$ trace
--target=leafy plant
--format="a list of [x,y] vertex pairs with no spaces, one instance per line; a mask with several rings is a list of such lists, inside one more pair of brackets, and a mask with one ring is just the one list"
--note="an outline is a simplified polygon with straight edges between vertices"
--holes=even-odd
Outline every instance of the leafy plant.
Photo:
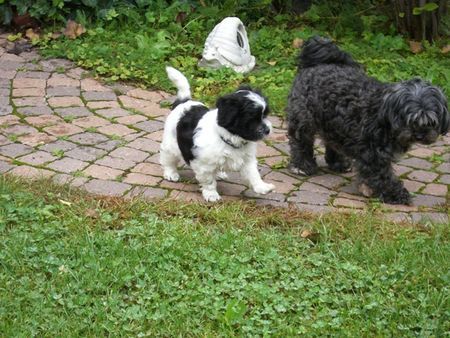
[[[307,25],[310,19],[285,16],[274,22],[261,21],[249,22],[247,28],[252,54],[256,56],[257,64],[254,70],[248,74],[239,74],[229,69],[212,70],[198,67],[198,62],[201,55],[206,37],[210,30],[220,21],[220,17],[210,17],[205,15],[207,9],[202,7],[196,12],[187,12],[183,22],[176,22],[178,10],[171,5],[166,12],[158,10],[156,4],[144,14],[128,10],[126,19],[122,15],[107,23],[101,23],[89,29],[83,37],[75,40],[62,39],[41,41],[42,52],[48,56],[66,57],[74,61],[80,66],[90,69],[112,81],[123,80],[135,82],[150,88],[171,91],[175,90],[165,74],[165,65],[171,65],[181,70],[189,78],[194,97],[213,106],[218,96],[234,90],[243,82],[261,89],[268,98],[273,112],[278,115],[283,115],[288,93],[296,72],[296,58],[299,52],[298,47],[293,45],[294,40],[304,40],[315,34],[329,36],[329,32]],[[425,51],[417,55],[412,55],[405,40],[390,29],[381,32],[379,28],[386,24],[387,20],[386,16],[381,17],[368,13],[362,19],[363,29],[360,36],[351,28],[339,31],[338,45],[350,53],[365,66],[369,74],[383,81],[400,81],[416,76],[423,77],[442,87],[446,93],[450,93],[450,62],[437,47],[426,45]]]

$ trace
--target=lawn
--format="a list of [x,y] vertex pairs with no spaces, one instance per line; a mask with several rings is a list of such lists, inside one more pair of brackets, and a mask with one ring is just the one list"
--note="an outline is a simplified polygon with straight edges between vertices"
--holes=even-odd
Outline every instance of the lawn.
[[2,176],[0,180],[0,331],[2,336],[251,336],[325,336],[447,336],[450,332],[449,272],[450,252],[448,225],[418,227],[390,224],[368,214],[314,217],[291,210],[262,209],[247,203],[226,203],[210,206],[161,202],[155,204],[115,199],[96,199],[78,191],[52,185],[48,182],[27,183]]

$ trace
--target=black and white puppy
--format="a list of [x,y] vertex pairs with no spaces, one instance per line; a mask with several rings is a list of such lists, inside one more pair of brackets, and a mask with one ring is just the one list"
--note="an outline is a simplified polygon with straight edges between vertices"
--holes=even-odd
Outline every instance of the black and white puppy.
[[322,139],[326,148],[325,159],[330,169],[337,172],[343,172],[349,170],[354,159],[361,185],[367,192],[387,203],[402,204],[410,204],[410,195],[401,182],[393,173],[392,161],[408,150],[413,143],[432,144],[440,134],[446,134],[449,129],[449,115],[446,98],[440,89],[423,80],[414,79],[398,83],[383,83],[367,76],[360,65],[348,54],[342,51],[330,40],[314,36],[306,42],[300,54],[298,72],[289,95],[287,111],[288,121],[288,134],[291,153],[290,168],[294,173],[309,175],[316,173],[317,166],[313,152],[314,139],[317,133]]
[[269,112],[268,105],[263,96],[248,87],[242,87],[233,93],[222,97],[217,100],[217,108],[210,110],[203,103],[192,100],[188,81],[182,73],[170,66],[166,70],[169,78],[177,88],[177,100],[173,103],[172,111],[166,119],[160,155],[160,162],[164,170],[164,178],[171,181],[178,181],[180,177],[177,171],[177,165],[183,159],[193,170],[196,178],[200,184],[203,196],[206,201],[216,201],[220,199],[216,186],[216,177],[224,176],[226,171],[239,171],[256,193],[265,194],[274,189],[274,185],[263,182],[258,171],[256,155],[256,142],[267,136],[271,131],[271,123],[266,118]]

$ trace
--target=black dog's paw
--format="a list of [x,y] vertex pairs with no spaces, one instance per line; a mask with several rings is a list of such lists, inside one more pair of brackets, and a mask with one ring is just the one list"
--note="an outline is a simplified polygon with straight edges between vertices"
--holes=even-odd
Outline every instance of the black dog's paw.
[[288,167],[289,170],[296,175],[309,176],[316,174],[318,170],[317,164],[315,163],[307,163],[305,162],[300,165],[295,165],[291,163]]
[[395,204],[400,204],[409,205],[412,203],[410,194],[403,186],[399,191],[393,192],[389,194],[383,194],[380,198],[384,203]]
[[351,161],[346,161],[348,160],[342,162],[338,162],[328,163],[328,168],[334,172],[341,173],[343,173],[351,171],[352,167],[352,165]]

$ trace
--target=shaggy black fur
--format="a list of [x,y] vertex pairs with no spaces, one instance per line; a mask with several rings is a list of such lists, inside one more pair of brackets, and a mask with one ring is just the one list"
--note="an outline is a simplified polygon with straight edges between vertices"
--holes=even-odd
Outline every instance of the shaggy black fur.
[[400,180],[393,174],[392,161],[409,149],[412,144],[416,142],[427,144],[434,142],[440,134],[446,134],[449,128],[449,115],[446,98],[440,89],[420,79],[414,79],[396,84],[382,83],[366,75],[361,66],[352,59],[350,55],[342,51],[329,40],[318,37],[314,37],[307,41],[300,55],[299,69],[289,96],[287,109],[289,142],[291,151],[291,160],[290,167],[293,172],[309,175],[316,173],[317,167],[313,152],[314,139],[317,133],[323,139],[326,149],[325,159],[330,169],[339,172],[349,171],[353,158],[361,182],[370,188],[373,195],[388,203],[410,204],[410,196]]
[[[180,119],[177,125],[177,142],[180,149],[182,155],[186,163],[189,164],[192,159],[194,159],[193,151],[194,143],[193,139],[196,128],[200,119],[207,113],[209,109],[205,106],[201,105],[195,105],[190,108]],[[184,103],[180,101],[178,104]]]
[[[269,113],[269,108],[266,100],[259,91],[253,89],[247,86],[241,86],[236,92],[222,97],[218,99],[216,105],[218,109],[218,125],[224,128],[233,135],[237,135],[246,140],[251,141],[257,141],[262,139],[270,133],[270,130],[267,125],[263,122],[263,118],[267,117]],[[266,104],[264,111],[261,106],[257,104],[252,100],[247,97],[252,92],[256,93],[264,99]]]

